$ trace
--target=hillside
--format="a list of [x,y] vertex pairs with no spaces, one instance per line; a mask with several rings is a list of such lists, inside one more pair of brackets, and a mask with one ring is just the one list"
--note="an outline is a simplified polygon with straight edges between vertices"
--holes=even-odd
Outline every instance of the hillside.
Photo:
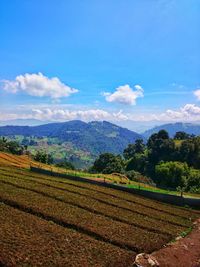
[[163,129],[167,131],[169,133],[170,137],[173,137],[177,131],[183,131],[189,134],[200,135],[200,124],[184,123],[179,122],[177,123],[171,123],[158,126],[155,127],[146,131],[142,134],[145,138],[149,138],[153,133],[157,133],[159,131]]
[[[165,204],[127,193],[112,189],[86,183],[39,174],[28,171],[22,167],[12,166],[12,174],[10,170],[9,159],[5,165],[1,161],[0,172],[0,218],[0,235],[2,240],[0,254],[0,266],[7,266],[86,266],[90,267],[95,266],[132,266],[136,255],[143,252],[150,253],[159,249],[192,226],[192,222],[199,216],[199,212]],[[19,161],[23,158],[19,157]]]
[[[16,167],[22,169],[30,169],[31,166],[56,173],[66,174],[69,175],[83,177],[89,179],[101,181],[104,181],[108,183],[118,183],[127,184],[131,186],[137,186],[138,188],[138,183],[133,181],[129,181],[127,177],[123,175],[121,176],[120,176],[116,174],[93,174],[85,172],[57,167],[54,165],[50,165],[35,161],[30,157],[26,155],[21,155],[21,156],[3,152],[0,152],[0,166],[7,167]],[[143,184],[143,188],[154,188],[147,184]]]
[[31,151],[43,148],[47,148],[57,159],[66,158],[74,163],[78,167],[86,166],[93,161],[98,154],[105,152],[109,152],[117,154],[121,154],[127,145],[134,142],[137,138],[142,138],[142,136],[136,133],[105,121],[101,122],[94,121],[94,122],[87,123],[80,121],[68,121],[70,122],[58,123],[53,123],[37,126],[6,126],[0,127],[0,136],[5,136],[11,138],[18,136],[21,136],[21,142],[24,137],[34,140],[37,144],[32,146],[30,142],[27,143]]

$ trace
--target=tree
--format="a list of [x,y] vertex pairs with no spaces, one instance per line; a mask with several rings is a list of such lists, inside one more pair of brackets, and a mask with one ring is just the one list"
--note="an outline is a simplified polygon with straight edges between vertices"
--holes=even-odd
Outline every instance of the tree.
[[159,139],[164,139],[162,140],[166,139],[169,139],[169,135],[167,131],[163,129],[164,130],[160,130],[157,135],[158,140]]
[[47,152],[40,150],[42,151],[37,151],[36,155],[34,156],[34,160],[38,161],[42,163],[48,164],[52,164],[54,160],[53,161],[53,156],[51,154],[45,153]]
[[130,159],[137,153],[144,153],[145,147],[144,142],[143,144],[143,139],[137,139],[134,144],[129,144],[127,148],[125,149],[124,150],[123,155],[126,160]]
[[24,147],[20,145],[17,141],[11,141],[7,142],[8,153],[9,152],[13,154],[22,155],[24,150]]
[[188,176],[187,187],[187,191],[193,192],[196,193],[200,193],[200,171],[196,169],[192,168],[190,168],[189,177]]
[[91,171],[95,172],[111,174],[109,173],[123,173],[124,171],[124,163],[120,155],[117,155],[117,156],[110,153],[103,153],[105,154],[101,154],[95,161],[91,169]]
[[151,175],[149,176],[154,176],[154,171],[155,165],[156,165],[161,161],[170,161],[174,160],[174,156],[176,151],[174,141],[170,139],[156,139],[152,145],[151,144],[151,149],[148,150],[148,166],[147,170],[151,170],[151,172],[147,174]]
[[19,142],[15,141],[8,141],[5,137],[1,137],[3,138],[0,138],[0,151],[6,152],[10,152],[10,153],[18,155],[22,155],[26,149],[25,147],[19,144]]
[[126,171],[128,171],[133,170],[139,172],[143,174],[145,174],[146,170],[147,162],[148,164],[148,159],[146,155],[145,154],[141,154],[137,153],[127,162]]
[[7,147],[8,143],[7,145],[7,139],[5,137],[1,137],[3,138],[0,138],[0,151],[6,152],[8,149],[8,145]]
[[159,185],[176,189],[177,187],[184,188],[185,188],[187,184],[187,180],[189,175],[189,168],[187,164],[186,163],[176,162],[161,162],[160,164],[156,165],[155,170],[156,180],[158,185]]
[[128,160],[132,158],[134,156],[135,152],[135,145],[133,144],[129,144],[127,148],[124,149],[123,155],[126,160]]
[[65,160],[66,161],[62,161],[56,164],[57,167],[61,167],[67,169],[75,170],[75,169],[74,165],[70,162]]
[[150,150],[153,146],[154,147],[155,142],[158,140],[167,140],[169,139],[169,135],[167,131],[163,130],[161,130],[157,133],[155,133],[150,136],[147,143],[147,146]]
[[135,153],[144,153],[145,147],[144,142],[143,144],[143,139],[137,139],[135,142]]
[[179,160],[183,162],[187,162],[188,165],[193,167],[197,169],[200,169],[200,137],[193,137],[195,138],[191,138],[182,142],[179,149]]
[[175,133],[177,134],[174,135],[174,139],[180,140],[184,140],[189,138],[190,136],[190,135],[183,131],[179,131]]

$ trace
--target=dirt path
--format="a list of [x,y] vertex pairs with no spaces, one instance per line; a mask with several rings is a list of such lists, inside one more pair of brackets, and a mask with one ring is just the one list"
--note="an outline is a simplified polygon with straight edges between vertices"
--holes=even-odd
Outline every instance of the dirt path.
[[149,255],[145,254],[141,254],[137,255],[134,266],[139,267],[153,267],[151,266],[158,267],[156,266],[163,267],[200,267],[200,218],[194,224],[194,228],[190,234],[184,238],[182,238],[173,243],[169,244],[165,247]]

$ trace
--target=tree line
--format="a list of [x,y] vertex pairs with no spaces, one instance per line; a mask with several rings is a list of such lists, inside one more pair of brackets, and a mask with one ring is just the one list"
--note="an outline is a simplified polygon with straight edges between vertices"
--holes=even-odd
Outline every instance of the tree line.
[[19,144],[19,142],[6,139],[7,138],[4,137],[0,138],[0,151],[4,152],[13,153],[11,154],[21,155],[26,153],[27,152],[27,148],[26,144],[25,146]]
[[177,132],[173,138],[170,138],[168,132],[164,130],[160,130],[159,132],[151,135],[149,139],[145,142],[141,139],[136,140],[135,143],[128,145],[123,152],[123,156],[106,153],[100,155],[96,160],[90,170],[91,172],[110,173],[118,172],[127,175],[127,177],[133,180],[141,180],[148,182],[153,181],[158,186],[173,189],[177,189],[181,191],[187,191],[200,193],[200,137],[198,136],[190,135],[184,132]]

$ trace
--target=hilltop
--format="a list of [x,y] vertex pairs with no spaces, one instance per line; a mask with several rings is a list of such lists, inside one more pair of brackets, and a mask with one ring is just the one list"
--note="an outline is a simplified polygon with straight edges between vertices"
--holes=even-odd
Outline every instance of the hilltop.
[[146,138],[148,138],[154,133],[156,133],[163,129],[167,131],[168,132],[170,137],[173,137],[177,131],[183,131],[189,134],[200,135],[200,124],[186,123],[178,122],[176,123],[172,123],[160,125],[145,131],[142,135]]

